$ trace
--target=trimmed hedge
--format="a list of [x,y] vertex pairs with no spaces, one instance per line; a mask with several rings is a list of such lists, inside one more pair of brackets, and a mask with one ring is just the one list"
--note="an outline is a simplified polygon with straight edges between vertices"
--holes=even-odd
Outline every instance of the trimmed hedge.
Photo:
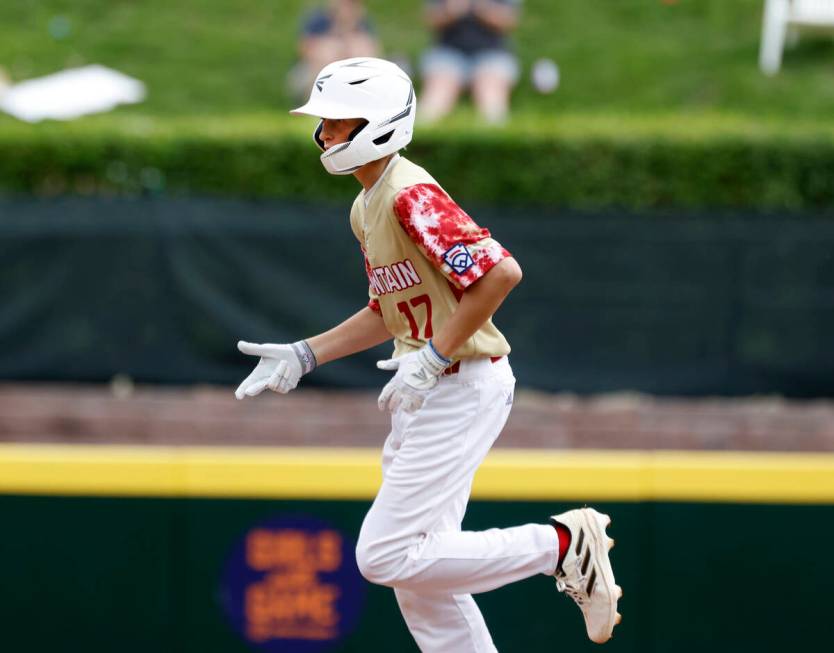
[[[659,127],[653,130],[630,124],[628,130],[615,123],[581,129],[568,125],[550,129],[546,123],[492,131],[447,128],[421,130],[407,155],[427,168],[451,193],[462,200],[497,204],[548,205],[576,208],[625,207],[635,209],[660,208],[710,208],[783,209],[816,212],[834,207],[834,136],[828,131],[782,134],[775,130],[714,129],[692,134]],[[312,200],[342,200],[354,197],[358,185],[350,178],[334,180],[322,170],[305,126],[258,121],[247,127],[220,124],[151,126],[140,129],[69,129],[61,126],[0,132],[0,192],[43,195],[160,193],[289,198]]]

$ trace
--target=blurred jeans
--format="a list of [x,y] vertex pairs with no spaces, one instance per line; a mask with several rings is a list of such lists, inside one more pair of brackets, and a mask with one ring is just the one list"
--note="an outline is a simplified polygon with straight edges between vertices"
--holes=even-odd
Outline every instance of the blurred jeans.
[[519,65],[517,59],[512,53],[502,50],[486,50],[470,55],[458,50],[443,46],[436,46],[425,52],[421,58],[421,70],[424,77],[428,77],[436,74],[446,74],[456,76],[465,86],[470,83],[475,75],[488,71],[510,81],[513,85],[517,82],[519,75]]

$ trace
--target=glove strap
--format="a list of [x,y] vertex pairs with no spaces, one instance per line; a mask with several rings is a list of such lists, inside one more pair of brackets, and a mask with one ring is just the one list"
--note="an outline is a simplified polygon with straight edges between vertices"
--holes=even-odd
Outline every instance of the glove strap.
[[433,341],[430,339],[428,342],[428,346],[433,354],[437,357],[437,359],[443,363],[444,367],[450,365],[452,362],[452,360],[445,357],[440,354],[433,345]]
[[315,355],[309,345],[304,339],[291,344],[291,346],[301,365],[302,369],[302,376],[314,370],[317,366],[317,361]]
[[444,357],[435,349],[431,340],[428,343],[420,352],[421,361],[430,373],[439,376],[450,365],[452,361]]

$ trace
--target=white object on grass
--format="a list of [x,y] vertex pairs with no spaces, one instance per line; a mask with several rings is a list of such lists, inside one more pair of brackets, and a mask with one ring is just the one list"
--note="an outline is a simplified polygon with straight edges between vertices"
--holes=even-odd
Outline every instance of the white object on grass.
[[20,82],[10,87],[0,96],[0,109],[21,120],[29,122],[38,122],[45,119],[70,120],[84,115],[109,111],[121,104],[142,102],[146,93],[143,83],[119,72],[100,65],[90,65]]
[[531,76],[533,85],[536,90],[543,94],[551,93],[558,87],[560,79],[560,75],[558,67],[552,59],[546,58],[542,58],[535,61],[531,69]]

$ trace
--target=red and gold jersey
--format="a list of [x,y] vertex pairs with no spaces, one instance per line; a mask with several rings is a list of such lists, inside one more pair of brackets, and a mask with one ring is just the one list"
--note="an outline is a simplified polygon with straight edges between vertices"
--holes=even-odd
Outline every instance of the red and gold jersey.
[[[369,284],[370,307],[381,313],[387,328],[395,340],[395,356],[400,355],[421,347],[443,326],[456,309],[464,290],[480,278],[497,263],[511,254],[490,236],[488,229],[479,227],[448,195],[424,169],[401,157],[390,165],[366,202],[365,191],[360,192],[351,209],[351,226],[363,252]],[[453,355],[454,359],[482,356],[501,356],[510,353],[509,343],[489,319]]]

